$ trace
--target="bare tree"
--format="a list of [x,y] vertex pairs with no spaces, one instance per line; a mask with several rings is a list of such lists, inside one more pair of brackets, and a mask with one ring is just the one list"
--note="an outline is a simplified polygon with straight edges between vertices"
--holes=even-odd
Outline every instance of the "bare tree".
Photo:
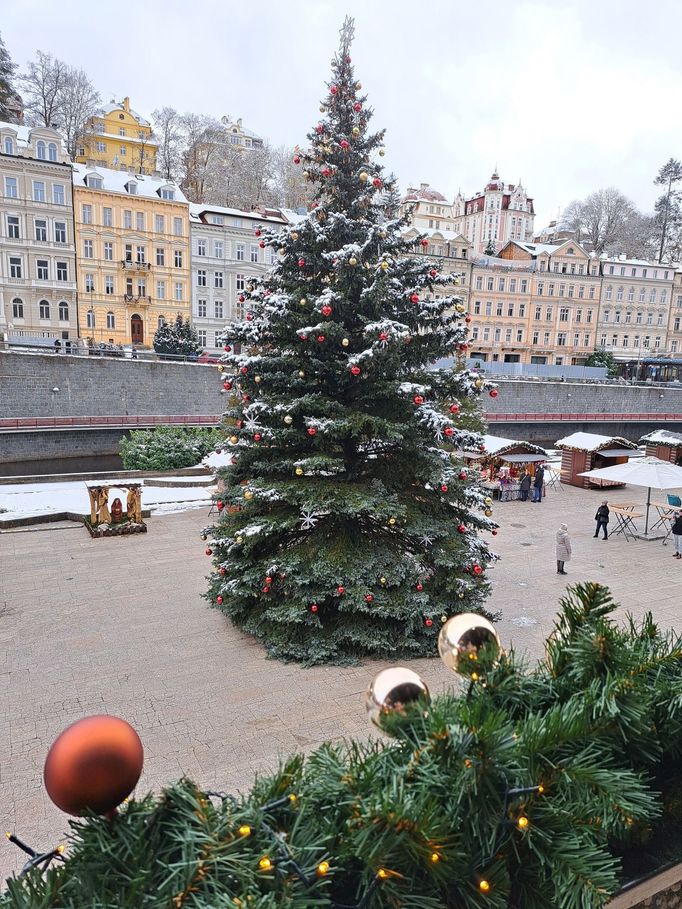
[[308,207],[312,200],[314,192],[314,185],[303,178],[303,168],[293,163],[294,150],[285,146],[281,146],[273,151],[273,203],[279,207],[295,209]]
[[71,157],[75,157],[79,141],[85,134],[87,129],[86,124],[96,113],[100,100],[100,96],[84,70],[69,66],[58,97],[59,109],[59,127],[64,136],[68,153]]
[[184,141],[184,148],[182,154],[182,163],[184,174],[181,187],[192,202],[206,202],[206,188],[211,176],[211,169],[216,159],[223,127],[218,121],[213,118],[202,115],[187,113],[180,118]]
[[682,163],[676,159],[670,158],[661,168],[654,181],[655,185],[665,187],[665,191],[658,199],[655,204],[655,209],[660,239],[658,255],[658,261],[661,262],[666,254],[670,252],[667,248],[668,237],[671,230],[677,233],[682,217],[681,205],[682,191],[676,187],[682,180]]
[[181,175],[183,143],[181,117],[176,109],[166,106],[152,112],[155,137],[158,143],[157,160],[157,168],[164,176],[168,180],[177,182]]
[[574,201],[566,208],[561,221],[576,231],[578,241],[584,240],[589,241],[594,251],[599,255],[608,250],[621,241],[626,234],[628,221],[638,214],[635,205],[617,189],[611,187],[593,192],[584,201]]
[[20,78],[24,97],[28,123],[32,126],[56,127],[60,118],[60,98],[67,75],[68,65],[48,53],[38,50],[36,54],[36,59],[28,64],[28,70]]

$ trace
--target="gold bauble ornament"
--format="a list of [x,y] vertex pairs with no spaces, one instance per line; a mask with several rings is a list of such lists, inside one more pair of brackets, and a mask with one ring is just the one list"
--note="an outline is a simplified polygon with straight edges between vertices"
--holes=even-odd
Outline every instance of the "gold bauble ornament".
[[405,721],[423,714],[430,701],[430,695],[427,685],[415,671],[404,667],[390,667],[379,672],[372,681],[366,694],[365,703],[369,718],[373,724],[386,733],[390,734]]
[[291,415],[287,414],[284,418],[284,420],[285,424],[290,425],[293,423],[293,418]]
[[383,157],[385,154],[385,148],[381,147],[378,151],[378,154]]
[[304,179],[308,179],[309,177],[310,176],[308,171],[304,171],[303,170],[302,175]]
[[302,468],[301,467],[297,467],[295,470],[295,474],[298,476],[302,476],[304,472]]
[[239,441],[237,436],[235,435],[234,435],[230,437],[230,442],[233,444],[237,444],[238,440]]
[[254,382],[256,383],[260,383],[262,378],[260,375],[256,375],[255,377],[254,375]]
[[251,293],[254,289],[254,286],[251,284],[247,284],[246,287],[247,292]]
[[486,517],[491,517],[493,513],[491,509],[487,508],[484,513]]
[[237,535],[235,539],[235,542],[239,545],[241,545],[243,542],[243,538],[241,535]]
[[362,85],[360,81],[356,82],[355,87],[356,90],[359,91],[362,89]]
[[357,264],[357,258],[353,256],[354,257],[350,257],[348,261],[350,266],[356,266]]
[[301,369],[298,373],[298,377],[300,378],[304,378],[305,376],[305,372],[302,370]]
[[390,264],[386,261],[382,261],[380,264],[380,269],[386,271],[384,270],[388,270]]
[[380,584],[384,585],[388,582],[387,581],[386,577],[381,576],[379,580],[380,582]]
[[384,230],[380,230],[378,234],[378,235],[381,239],[385,239],[387,235],[387,232]]
[[305,306],[307,303],[307,299],[305,298],[301,298],[299,301],[299,305],[301,306]]
[[356,126],[357,127],[353,127],[352,132],[351,130],[353,136],[357,138],[360,134],[360,129]]
[[359,175],[359,177],[360,181],[364,183],[368,181],[369,177],[369,176],[366,172],[362,171]]
[[487,496],[486,496],[484,500],[484,502],[487,506],[491,506],[493,504],[493,500],[491,497]]
[[349,346],[349,339],[347,338],[343,338],[341,342],[342,346],[346,347]]
[[389,525],[395,525],[396,523],[396,519],[395,517],[391,517],[388,521]]
[[326,108],[324,105],[320,105],[319,110],[321,113],[325,113],[326,112]]
[[249,500],[253,499],[253,492],[247,489],[244,493],[244,499]]
[[441,630],[438,641],[438,647],[441,660],[447,668],[459,673],[471,676],[472,668],[478,669],[479,656],[484,648],[487,657],[494,659],[498,656],[501,648],[499,637],[492,623],[480,615],[469,613],[465,613],[449,618]]
[[299,237],[299,234],[296,232],[291,232],[290,236],[293,241],[297,241]]
[[478,378],[479,379],[476,379],[474,383],[476,388],[478,389],[482,388],[483,384],[484,384],[482,379]]
[[458,598],[460,599],[464,599],[464,594],[465,593],[461,592],[458,594]]
[[222,365],[218,365],[218,367],[217,368],[220,373],[224,372],[225,367]]
[[458,303],[460,304],[456,304],[455,308],[458,313],[464,313],[466,309],[465,305],[464,304]]

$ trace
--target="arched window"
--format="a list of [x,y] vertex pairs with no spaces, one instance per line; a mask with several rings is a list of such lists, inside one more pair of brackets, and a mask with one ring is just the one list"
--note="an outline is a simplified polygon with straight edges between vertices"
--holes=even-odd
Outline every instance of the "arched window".
[[67,302],[61,301],[59,304],[59,321],[68,321],[69,317],[69,308]]
[[4,153],[8,155],[13,155],[14,151],[13,144],[13,140],[9,137],[5,137],[4,142]]
[[48,157],[50,161],[57,162],[57,147],[56,143],[52,142],[48,144]]
[[620,285],[617,290],[617,298],[618,302],[623,300],[624,288]]
[[655,303],[656,301],[656,291],[655,287],[650,289],[649,302],[651,303]]
[[42,140],[38,140],[37,145],[36,143],[37,158],[42,160],[46,160],[46,143]]
[[107,329],[115,329],[115,314],[110,310],[107,314]]
[[610,285],[606,287],[606,293],[605,297],[607,300],[611,300],[612,298],[613,287]]
[[24,319],[24,308],[23,301],[19,298],[13,298],[12,304],[13,318],[20,319]]
[[87,328],[91,329],[95,329],[95,315],[92,309],[88,311],[86,317],[86,322]]
[[158,328],[162,327],[166,324],[166,320],[164,315],[159,315],[158,318]]
[[39,315],[41,319],[50,320],[50,306],[49,301],[44,299],[39,302]]

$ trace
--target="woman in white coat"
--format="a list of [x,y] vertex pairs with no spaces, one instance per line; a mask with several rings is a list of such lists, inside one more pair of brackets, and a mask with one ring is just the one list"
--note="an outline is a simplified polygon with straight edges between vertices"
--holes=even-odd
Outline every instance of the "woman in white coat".
[[564,569],[565,562],[569,561],[571,557],[571,543],[568,534],[568,529],[566,524],[562,523],[560,529],[556,535],[556,547],[557,573],[566,575],[567,573]]

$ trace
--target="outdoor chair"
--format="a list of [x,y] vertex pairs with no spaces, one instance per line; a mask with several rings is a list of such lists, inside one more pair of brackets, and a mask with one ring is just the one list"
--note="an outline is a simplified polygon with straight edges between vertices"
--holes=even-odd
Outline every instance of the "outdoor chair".
[[680,497],[676,495],[672,495],[668,494],[667,499],[669,505],[675,507],[682,507],[682,501]]

